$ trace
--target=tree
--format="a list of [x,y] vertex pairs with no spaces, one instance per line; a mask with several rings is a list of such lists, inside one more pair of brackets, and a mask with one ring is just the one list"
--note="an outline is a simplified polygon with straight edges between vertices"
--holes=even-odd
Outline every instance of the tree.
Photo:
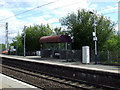
[[103,46],[108,39],[113,33],[113,28],[114,30],[115,23],[114,23],[109,20],[105,18],[103,17],[105,16],[100,15],[102,16],[99,16],[96,14],[93,15],[89,13],[90,12],[83,9],[81,11],[79,10],[78,9],[77,13],[73,13],[69,14],[65,17],[64,17],[61,19],[60,20],[61,24],[67,26],[68,31],[69,29],[69,35],[74,38],[73,39],[74,42],[72,44],[73,47],[71,48],[76,49],[81,49],[83,45],[84,46],[90,46],[91,49],[94,49],[94,45],[92,33],[94,30],[94,16],[95,18],[96,24],[96,28],[98,40],[98,49],[101,50],[103,49]]
[[56,27],[55,29],[54,27],[54,34],[57,35],[62,35],[63,33],[61,30],[61,26],[60,28]]
[[5,49],[5,44],[0,44],[0,51],[6,50]]
[[[47,36],[49,36],[53,34],[53,30],[49,28],[51,27],[48,25],[47,26],[40,24],[42,25],[37,25],[31,26],[26,28],[26,30],[25,35],[26,33],[25,39],[26,43],[25,41],[26,48],[26,52],[31,52],[35,51],[40,50],[40,45],[39,41],[40,37]],[[19,55],[19,53],[23,53],[24,47],[23,49],[24,45],[24,34],[23,32],[20,36],[18,33],[18,36],[14,38],[13,39],[12,41],[14,42],[9,45],[14,46],[15,46],[16,50],[17,49]],[[23,31],[24,33],[24,30]]]
[[55,28],[54,29],[54,35],[67,35],[67,31],[62,30],[60,26],[59,28],[57,27]]
[[[53,32],[50,28],[48,24],[47,26],[40,24],[42,25],[34,25],[32,28],[31,26],[26,28],[26,33],[25,31],[26,35],[26,38],[25,36],[26,44],[25,42],[26,48],[27,53],[29,50],[30,52],[33,51],[40,50],[40,45],[39,41],[40,37],[47,36],[53,35],[52,34]],[[23,33],[22,36],[22,43],[24,41],[23,37]]]
[[104,46],[105,50],[114,51],[112,50],[117,50],[118,48],[118,44],[117,46],[118,42],[117,38],[119,38],[117,36],[114,36],[112,37],[105,42]]
[[14,42],[10,44],[10,46],[14,46],[16,48],[17,52],[17,54],[19,54],[23,53],[23,49],[22,36],[21,37],[18,31],[18,35],[14,38],[13,39],[12,41]]
[[104,50],[114,51],[119,50],[120,50],[120,36],[118,35],[114,35],[106,41],[104,45]]

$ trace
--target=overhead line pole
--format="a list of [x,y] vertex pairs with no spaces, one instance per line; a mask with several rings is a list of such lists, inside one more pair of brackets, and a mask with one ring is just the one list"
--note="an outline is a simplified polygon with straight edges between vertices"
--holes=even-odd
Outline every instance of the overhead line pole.
[[7,53],[8,45],[8,22],[6,22],[6,30],[5,43],[5,47]]
[[95,19],[95,15],[94,17],[94,26],[95,38],[94,36],[95,40],[94,38],[95,44],[95,64],[97,64],[97,38],[96,33],[97,35],[96,30],[96,26]]
[[26,26],[24,24],[24,57],[26,56],[25,52],[26,54],[25,47],[25,34],[26,36],[25,32]]

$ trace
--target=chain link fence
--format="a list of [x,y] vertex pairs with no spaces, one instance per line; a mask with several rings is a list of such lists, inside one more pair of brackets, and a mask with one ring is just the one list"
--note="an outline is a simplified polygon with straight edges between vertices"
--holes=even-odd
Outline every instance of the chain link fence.
[[108,64],[120,64],[120,51],[118,50],[114,51],[102,51],[98,52],[98,61],[99,63]]
[[[98,62],[98,63],[105,64],[120,64],[120,51],[118,50],[114,51],[99,51],[98,54],[97,58]],[[60,54],[60,59],[66,59],[68,61],[78,61],[82,62],[82,51],[80,50],[63,50],[65,51],[61,51]],[[91,50],[90,53],[90,61],[91,63],[95,63],[95,57],[94,50]]]
[[[98,53],[98,57],[97,55],[98,59],[98,63],[107,64],[120,64],[120,50],[115,50],[117,51],[99,51]],[[56,50],[55,49],[53,58],[64,59],[67,61],[77,61],[82,62],[82,50]],[[43,58],[47,58],[51,57],[52,53],[52,50],[42,50],[41,53],[41,57]],[[95,63],[95,55],[94,50],[91,50],[90,53],[90,63]],[[37,54],[34,52],[26,52],[27,57],[28,56],[32,55],[33,56]],[[21,55],[23,55],[23,53],[18,54]]]
[[66,59],[68,61],[81,61],[82,57],[82,53],[81,50],[61,50],[60,53],[60,59]]

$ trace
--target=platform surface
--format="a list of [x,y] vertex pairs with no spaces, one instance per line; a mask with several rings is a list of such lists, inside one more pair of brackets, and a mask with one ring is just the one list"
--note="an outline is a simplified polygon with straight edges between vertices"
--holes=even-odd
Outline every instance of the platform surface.
[[120,66],[106,65],[98,64],[96,65],[91,63],[89,64],[83,64],[79,61],[69,62],[66,60],[60,59],[46,58],[42,58],[39,56],[25,56],[27,57],[12,55],[1,55],[0,53],[0,57],[8,57],[13,58],[11,57],[20,59],[24,60],[28,60],[42,63],[46,63],[60,65],[71,67],[80,68],[84,69],[93,70],[107,72],[116,73],[120,74]]
[[36,87],[23,82],[16,79],[14,79],[10,77],[0,73],[0,89],[7,90],[7,89],[10,90],[14,90],[12,89],[16,90],[20,90],[18,89],[23,90],[21,89],[25,90],[23,89],[28,90],[26,89],[31,90],[41,90]]

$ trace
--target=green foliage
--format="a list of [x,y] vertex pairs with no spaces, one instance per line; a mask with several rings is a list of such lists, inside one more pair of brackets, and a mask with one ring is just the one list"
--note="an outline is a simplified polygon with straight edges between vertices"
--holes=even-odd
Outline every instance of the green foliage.
[[13,38],[12,42],[13,41],[14,42],[10,44],[10,46],[14,46],[16,49],[18,53],[18,54],[23,52],[23,48],[22,37],[18,34],[20,33],[18,33],[17,37]]
[[120,63],[119,56],[120,51],[118,50],[114,51],[102,51],[98,52],[98,60],[100,63],[104,63],[107,64],[105,63],[110,64],[119,64]]
[[[26,30],[25,34],[26,34],[25,38],[26,52],[30,52],[40,50],[40,45],[39,41],[40,37],[47,36],[48,36],[52,35],[53,31],[54,30],[50,29],[49,25],[46,26],[41,24],[42,25],[34,25],[33,27],[31,26],[26,28]],[[13,39],[13,43],[11,43],[11,46],[15,46],[16,50],[17,48],[18,53],[22,53],[23,51],[23,49],[24,45],[23,47],[24,43],[24,32],[21,36],[19,35]]]
[[113,36],[106,41],[104,45],[104,50],[115,51],[113,50],[118,50],[119,48],[119,44],[120,46],[119,41],[118,39],[120,38],[116,35]]
[[56,27],[54,30],[54,34],[57,35],[61,35],[65,33],[61,30],[61,26],[60,28]]
[[[120,50],[120,34],[118,34],[117,37],[117,42],[118,40],[117,45],[119,52]],[[119,54],[120,56],[120,51]]]
[[68,32],[64,30],[63,31],[61,27],[57,27],[55,28],[54,29],[54,33],[52,34],[57,35],[68,35]]
[[49,36],[53,33],[48,24],[47,27],[44,25],[39,25],[41,26],[37,25],[34,25],[36,26],[26,28],[26,39],[25,37],[26,41],[26,51],[33,51],[40,50],[40,45],[39,41],[40,37],[47,36]]
[[69,33],[69,35],[73,37],[73,42],[74,40],[72,47],[73,45],[73,49],[81,49],[83,45],[84,46],[86,46],[87,45],[91,47],[91,49],[94,49],[94,45],[92,33],[94,30],[94,16],[95,18],[96,24],[96,28],[98,40],[98,49],[101,50],[103,49],[103,46],[104,44],[113,33],[114,26],[115,24],[110,21],[111,20],[106,19],[102,16],[99,16],[95,14],[93,15],[88,12],[90,11],[87,11],[83,9],[83,10],[80,11],[79,9],[77,13],[73,13],[69,14],[65,17],[64,17],[61,19],[60,20],[61,24],[67,26],[68,30],[70,30]]
[[2,50],[5,50],[5,44],[2,44]]
[[0,44],[0,50],[1,52],[5,50],[5,44]]

